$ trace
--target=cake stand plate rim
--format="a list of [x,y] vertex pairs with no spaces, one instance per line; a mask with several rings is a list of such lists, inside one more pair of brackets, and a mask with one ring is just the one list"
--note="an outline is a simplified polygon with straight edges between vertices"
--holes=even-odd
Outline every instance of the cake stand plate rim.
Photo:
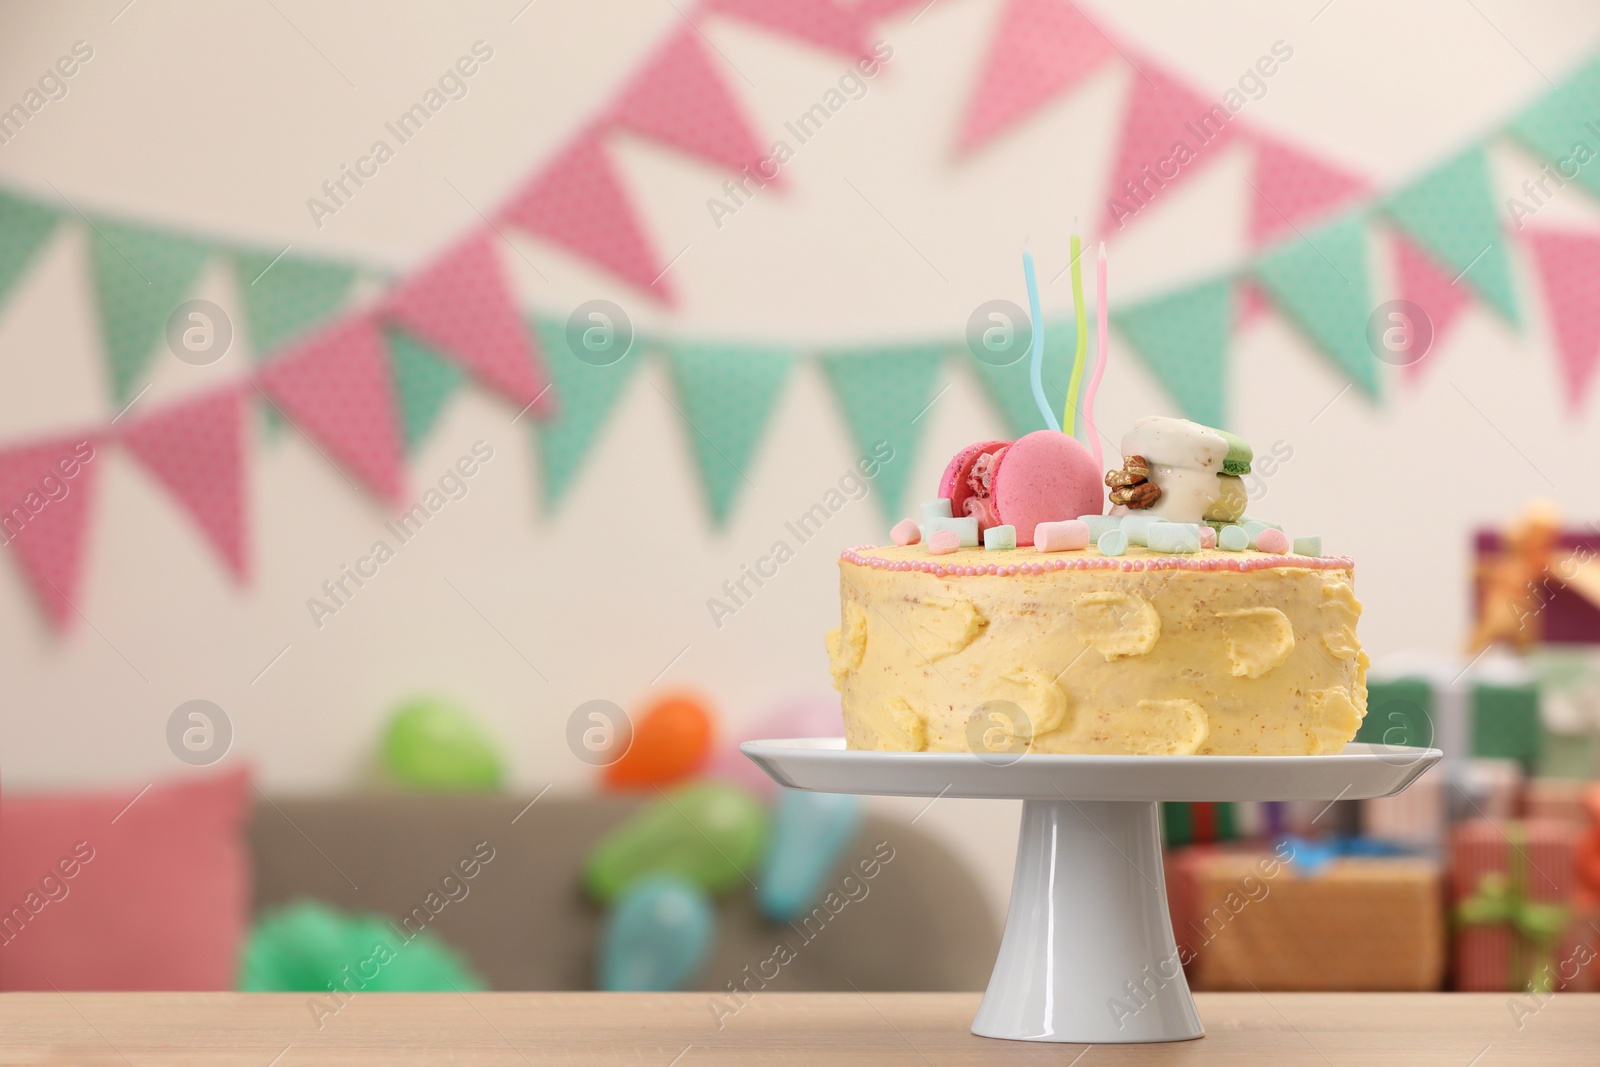
[[1017,756],[993,757],[957,752],[893,752],[845,749],[843,737],[751,740],[739,748],[781,785],[804,790],[882,795],[1067,800],[1179,801],[1368,799],[1397,794],[1444,756],[1437,748],[1405,748],[1352,742],[1339,754],[1263,756],[1150,756],[1029,753]]

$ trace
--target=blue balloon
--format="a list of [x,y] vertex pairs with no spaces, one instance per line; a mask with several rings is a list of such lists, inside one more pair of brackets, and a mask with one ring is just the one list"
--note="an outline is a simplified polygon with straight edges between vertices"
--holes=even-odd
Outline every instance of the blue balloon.
[[843,852],[859,833],[863,817],[860,798],[851,794],[835,794],[783,789],[779,798],[759,881],[759,902],[762,913],[773,921],[788,922],[807,912],[821,896],[826,879],[837,869]]
[[706,962],[717,923],[712,903],[705,892],[688,880],[676,875],[658,875],[639,879],[620,895],[606,921],[600,941],[598,971],[600,989],[607,991],[674,991],[684,989]]

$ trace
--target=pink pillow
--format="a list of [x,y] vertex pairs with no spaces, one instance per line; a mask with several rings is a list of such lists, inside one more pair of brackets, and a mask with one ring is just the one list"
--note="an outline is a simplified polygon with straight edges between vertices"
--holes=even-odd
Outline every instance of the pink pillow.
[[250,863],[243,831],[251,809],[249,772],[243,770],[152,785],[141,794],[139,785],[104,793],[0,795],[0,990],[63,990],[225,990],[235,988],[239,949],[249,920]]

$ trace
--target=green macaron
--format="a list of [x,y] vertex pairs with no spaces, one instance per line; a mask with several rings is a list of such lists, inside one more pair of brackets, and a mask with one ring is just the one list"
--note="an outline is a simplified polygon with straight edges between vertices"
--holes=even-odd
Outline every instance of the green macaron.
[[1251,446],[1241,438],[1224,430],[1212,429],[1227,442],[1228,451],[1223,463],[1222,474],[1241,477],[1250,473],[1253,454]]

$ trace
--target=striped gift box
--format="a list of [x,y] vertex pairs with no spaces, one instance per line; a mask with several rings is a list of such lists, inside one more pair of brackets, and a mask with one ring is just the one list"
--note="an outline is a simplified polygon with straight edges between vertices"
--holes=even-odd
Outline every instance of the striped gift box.
[[[1572,824],[1556,820],[1505,820],[1479,819],[1459,823],[1452,834],[1450,864],[1450,896],[1453,922],[1454,988],[1463,991],[1496,992],[1559,988],[1562,984],[1557,972],[1578,953],[1582,923],[1572,907],[1574,891],[1573,848],[1582,831]],[[1507,904],[1533,917],[1549,906],[1565,909],[1565,923],[1557,924],[1558,934],[1546,941],[1506,917]]]
[[1584,827],[1589,824],[1590,818],[1584,803],[1584,794],[1600,789],[1600,783],[1578,779],[1556,778],[1535,778],[1528,781],[1524,795],[1524,815],[1530,819],[1551,819],[1572,822]]
[[1441,854],[1447,822],[1447,768],[1435,764],[1404,791],[1394,796],[1362,801],[1362,832],[1368,836],[1418,849],[1436,856]]

